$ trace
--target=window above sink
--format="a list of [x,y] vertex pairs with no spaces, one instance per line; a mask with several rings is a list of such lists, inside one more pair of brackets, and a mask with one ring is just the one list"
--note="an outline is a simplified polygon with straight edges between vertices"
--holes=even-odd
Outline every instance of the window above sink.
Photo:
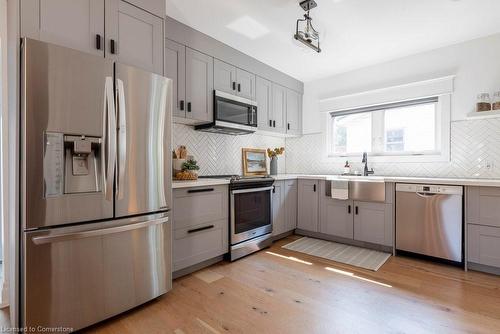
[[417,99],[339,111],[329,113],[327,142],[328,156],[332,158],[360,157],[363,152],[368,152],[374,162],[391,162],[395,161],[408,162],[445,161],[449,160],[449,129],[450,95],[439,96]]

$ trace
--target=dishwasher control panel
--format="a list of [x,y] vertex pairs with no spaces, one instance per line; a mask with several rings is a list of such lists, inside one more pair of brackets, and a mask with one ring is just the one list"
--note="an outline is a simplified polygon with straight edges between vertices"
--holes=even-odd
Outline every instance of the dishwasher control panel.
[[463,195],[463,186],[441,185],[436,185],[414,184],[399,184],[399,182],[396,186],[396,191],[403,192],[427,193],[430,194],[446,194]]

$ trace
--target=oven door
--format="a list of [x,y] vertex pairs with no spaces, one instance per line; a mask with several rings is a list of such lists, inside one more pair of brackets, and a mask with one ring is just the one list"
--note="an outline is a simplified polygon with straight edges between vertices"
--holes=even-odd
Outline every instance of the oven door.
[[231,213],[231,245],[233,245],[272,232],[272,186],[268,187],[232,190],[230,207]]
[[215,115],[215,121],[220,123],[221,122],[233,124],[248,127],[252,129],[257,127],[257,105],[255,101],[250,100],[216,90],[214,93]]

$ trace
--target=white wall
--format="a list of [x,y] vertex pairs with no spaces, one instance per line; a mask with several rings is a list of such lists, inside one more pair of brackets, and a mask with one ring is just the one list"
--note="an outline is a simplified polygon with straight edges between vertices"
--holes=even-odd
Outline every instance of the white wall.
[[455,91],[452,98],[452,121],[463,120],[468,112],[473,111],[477,94],[483,92],[489,92],[492,97],[493,91],[500,91],[500,33],[491,36],[395,60],[381,64],[333,76],[323,79],[305,83],[304,88],[303,126],[305,134],[322,132],[325,122],[318,110],[318,101],[322,99],[356,93],[451,75],[456,75],[455,84]]

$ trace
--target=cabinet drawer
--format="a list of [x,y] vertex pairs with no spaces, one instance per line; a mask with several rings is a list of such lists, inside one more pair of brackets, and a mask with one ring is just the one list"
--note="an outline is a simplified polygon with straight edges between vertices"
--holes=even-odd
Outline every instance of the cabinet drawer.
[[470,224],[468,227],[468,261],[489,266],[500,267],[500,228]]
[[472,224],[493,226],[494,227],[500,227],[500,188],[490,187],[468,187],[467,192],[467,222]]
[[179,270],[227,253],[228,249],[228,224],[227,219],[219,221],[201,224],[187,228],[178,229],[173,232],[174,236],[173,245],[173,271]]
[[180,189],[174,189],[173,219],[174,223],[173,227],[175,230],[185,228],[196,226],[204,223],[216,221],[224,219],[227,224],[228,212],[228,186],[209,186],[203,187]]

